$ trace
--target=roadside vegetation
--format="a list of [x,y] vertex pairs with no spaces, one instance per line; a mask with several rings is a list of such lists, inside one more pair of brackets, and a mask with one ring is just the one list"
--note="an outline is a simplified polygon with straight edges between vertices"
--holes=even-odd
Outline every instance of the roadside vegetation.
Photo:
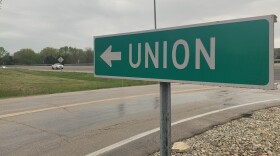
[[17,97],[22,96],[26,96],[46,94],[50,94],[68,92],[90,90],[105,88],[122,87],[128,86],[143,85],[153,84],[155,82],[141,81],[129,80],[111,79],[99,78],[95,78],[92,73],[65,72],[61,71],[54,72],[50,71],[36,71],[20,69],[11,69],[5,68],[7,69],[0,69],[0,98]]
[[[3,65],[50,65],[56,63],[58,63],[58,58],[62,57],[64,59],[62,63],[63,64],[70,64],[77,65],[81,64],[86,65],[92,65],[94,62],[94,52],[92,48],[89,48],[81,49],[69,46],[65,46],[58,49],[50,47],[47,47],[37,52],[29,48],[24,49],[20,49],[19,51],[12,52],[8,52],[4,47],[0,47],[0,66]],[[280,59],[280,48],[276,48],[275,50],[274,48],[274,58],[276,59]]]
[[58,58],[62,57],[64,59],[62,63],[65,64],[93,64],[93,49],[91,48],[81,49],[73,47],[72,47],[65,46],[58,49],[50,47],[47,47],[43,49],[39,52],[35,52],[35,51],[29,48],[23,49],[18,50],[20,51],[12,52],[8,52],[4,47],[0,47],[0,65],[39,65],[48,65],[53,64],[58,62]]

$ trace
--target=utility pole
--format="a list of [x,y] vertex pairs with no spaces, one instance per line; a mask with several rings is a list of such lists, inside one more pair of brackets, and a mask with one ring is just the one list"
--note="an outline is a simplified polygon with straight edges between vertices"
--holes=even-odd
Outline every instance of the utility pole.
[[[160,155],[163,156],[171,156],[171,86],[170,82],[160,82]],[[155,29],[157,29],[156,10],[156,0],[154,0],[154,23]]]

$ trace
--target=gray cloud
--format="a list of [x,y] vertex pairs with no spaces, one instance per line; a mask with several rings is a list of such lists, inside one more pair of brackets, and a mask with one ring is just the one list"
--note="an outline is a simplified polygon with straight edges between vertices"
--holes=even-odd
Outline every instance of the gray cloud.
[[[93,36],[145,30],[154,28],[153,13],[153,0],[85,0],[81,1],[67,0],[50,1],[48,0],[27,0],[23,1],[13,0],[4,0],[0,12],[0,46],[5,47],[9,52],[14,52],[22,48],[31,48],[38,52],[45,47],[49,46],[57,48],[67,45],[80,48],[93,47]],[[224,20],[272,14],[280,15],[280,0],[237,0],[233,1],[227,0],[201,0],[197,1],[191,0],[157,0],[157,11],[158,27],[160,28]],[[280,27],[278,23],[275,24],[275,47],[280,47]]]

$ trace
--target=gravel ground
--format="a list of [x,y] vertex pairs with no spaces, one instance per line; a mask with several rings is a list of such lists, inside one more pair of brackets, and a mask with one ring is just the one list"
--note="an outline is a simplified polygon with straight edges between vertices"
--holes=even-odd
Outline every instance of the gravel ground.
[[[185,143],[190,147],[186,151],[177,153],[173,151],[172,154],[174,156],[206,156],[210,155],[221,156],[250,156],[280,156],[280,108],[278,107],[271,108],[254,112],[251,116],[232,121],[223,125],[216,126],[216,127],[201,134],[188,139],[181,141]],[[160,155],[158,152],[150,156],[156,156]]]

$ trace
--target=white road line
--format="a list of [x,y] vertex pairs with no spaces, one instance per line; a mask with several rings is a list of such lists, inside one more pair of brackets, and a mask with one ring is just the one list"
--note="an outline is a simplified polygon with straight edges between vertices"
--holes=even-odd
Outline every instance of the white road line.
[[[85,156],[96,156],[104,153],[119,147],[124,145],[141,138],[156,132],[160,130],[160,128],[156,128],[139,134],[131,137],[127,139],[121,141],[106,147],[94,152],[87,155]],[[171,126],[177,125],[184,122],[199,118],[209,115],[232,109],[233,109],[246,106],[252,105],[269,102],[276,101],[280,101],[280,99],[269,99],[271,100],[266,100],[262,101],[252,102],[239,105],[229,107],[212,111],[194,116],[192,117],[186,118],[172,123]]]

